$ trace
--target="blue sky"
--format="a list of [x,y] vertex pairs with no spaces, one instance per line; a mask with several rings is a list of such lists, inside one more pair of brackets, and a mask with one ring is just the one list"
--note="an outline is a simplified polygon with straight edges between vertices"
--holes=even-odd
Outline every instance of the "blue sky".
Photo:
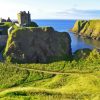
[[30,11],[32,19],[94,19],[92,18],[99,19],[100,17],[100,0],[0,0],[0,17],[7,18],[7,17],[11,17],[13,19],[17,19],[17,15],[16,14],[20,11]]

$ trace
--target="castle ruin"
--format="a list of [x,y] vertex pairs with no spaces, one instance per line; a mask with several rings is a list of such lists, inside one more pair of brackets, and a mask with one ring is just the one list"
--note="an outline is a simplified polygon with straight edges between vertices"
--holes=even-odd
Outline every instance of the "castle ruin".
[[31,23],[31,16],[29,10],[27,14],[25,11],[19,11],[21,12],[17,14],[18,20],[19,25],[22,26],[29,26]]

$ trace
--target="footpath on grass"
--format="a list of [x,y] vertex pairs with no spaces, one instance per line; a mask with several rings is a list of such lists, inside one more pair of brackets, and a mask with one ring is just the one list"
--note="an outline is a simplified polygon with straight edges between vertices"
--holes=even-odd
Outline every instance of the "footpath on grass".
[[[37,72],[51,74],[62,75],[75,74],[89,74],[94,72],[92,71],[69,71],[65,72],[57,71],[52,71],[44,70],[46,71],[42,70],[30,68],[20,67],[17,66],[16,68],[23,70],[25,70]],[[14,67],[15,67],[15,66],[14,65]]]

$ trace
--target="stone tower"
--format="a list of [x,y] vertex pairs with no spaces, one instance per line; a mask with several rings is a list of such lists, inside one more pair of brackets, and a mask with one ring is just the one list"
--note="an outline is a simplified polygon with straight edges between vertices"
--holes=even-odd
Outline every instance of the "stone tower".
[[27,14],[25,11],[19,11],[21,12],[17,14],[18,18],[19,25],[22,26],[29,26],[31,22],[31,16],[29,12],[29,10]]

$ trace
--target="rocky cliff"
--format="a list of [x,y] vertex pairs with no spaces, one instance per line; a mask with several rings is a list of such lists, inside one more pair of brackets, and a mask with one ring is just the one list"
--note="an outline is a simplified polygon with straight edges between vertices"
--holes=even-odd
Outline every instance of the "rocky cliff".
[[84,37],[92,38],[93,39],[100,40],[100,20],[88,20],[90,21],[83,20],[79,20],[81,21],[76,21],[75,25],[74,26],[71,30],[73,32]]
[[25,62],[25,63],[32,62],[46,63],[47,62],[51,59],[53,58],[57,59],[61,58],[65,56],[70,56],[71,54],[71,40],[69,34],[65,32],[59,32],[55,31],[52,27],[47,27],[41,28],[43,27],[32,28],[33,27],[29,28],[19,28],[15,30],[14,30],[9,34],[7,43],[6,48],[4,54],[7,60],[8,58],[12,61]]

